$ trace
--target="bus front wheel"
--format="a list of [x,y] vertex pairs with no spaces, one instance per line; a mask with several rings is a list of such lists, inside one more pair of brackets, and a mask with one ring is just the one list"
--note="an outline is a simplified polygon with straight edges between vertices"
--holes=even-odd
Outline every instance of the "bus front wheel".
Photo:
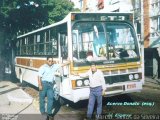
[[59,97],[58,101],[61,106],[65,105],[66,104],[66,100],[62,97],[59,96]]
[[23,81],[22,72],[21,68],[19,68],[19,78],[21,85]]

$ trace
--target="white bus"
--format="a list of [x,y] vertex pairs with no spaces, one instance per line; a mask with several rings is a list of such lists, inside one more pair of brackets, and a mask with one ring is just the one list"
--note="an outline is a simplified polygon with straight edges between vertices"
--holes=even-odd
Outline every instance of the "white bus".
[[81,73],[88,71],[90,67],[90,62],[94,61],[97,65],[97,67],[103,71],[105,77],[106,87],[106,96],[110,96],[115,95],[141,91],[143,83],[144,83],[142,59],[140,52],[140,47],[135,30],[133,23],[133,13],[74,13],[70,13],[61,21],[39,29],[33,31],[17,37],[17,42],[16,44],[17,48],[15,69],[17,77],[22,81],[25,81],[37,87],[38,87],[37,74],[38,70],[41,65],[45,63],[47,55],[52,55],[55,62],[60,64],[65,63],[68,58],[72,61],[70,65],[64,67],[61,71],[61,76],[57,76],[56,81],[59,91],[60,96],[75,103],[81,100],[89,99],[89,82],[88,78],[80,78],[79,76],[75,76],[70,73],[74,72]]

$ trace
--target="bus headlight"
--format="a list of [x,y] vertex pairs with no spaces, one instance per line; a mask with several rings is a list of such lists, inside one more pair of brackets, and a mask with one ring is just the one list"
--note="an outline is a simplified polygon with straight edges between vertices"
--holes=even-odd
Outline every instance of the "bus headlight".
[[89,85],[89,80],[84,80],[84,85],[87,86]]
[[139,74],[135,74],[134,77],[135,79],[139,79]]
[[78,88],[79,87],[82,86],[82,80],[78,80],[77,83]]
[[134,77],[131,73],[129,76],[129,80],[133,80]]

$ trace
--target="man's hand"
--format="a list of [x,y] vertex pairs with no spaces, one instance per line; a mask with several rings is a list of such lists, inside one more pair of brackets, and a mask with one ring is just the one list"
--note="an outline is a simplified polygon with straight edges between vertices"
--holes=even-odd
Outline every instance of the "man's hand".
[[55,74],[55,76],[61,76],[61,75],[60,71],[56,71]]
[[38,76],[38,84],[39,90],[40,92],[43,88],[42,85],[41,78],[42,77]]
[[105,90],[102,90],[102,96],[106,95],[105,94]]
[[37,86],[39,87],[39,91],[42,91],[43,88],[42,85]]
[[70,74],[77,76],[79,76],[79,74],[75,72],[73,72]]
[[68,61],[62,64],[61,63],[61,67],[63,67],[68,65],[72,62],[70,60],[66,60]]

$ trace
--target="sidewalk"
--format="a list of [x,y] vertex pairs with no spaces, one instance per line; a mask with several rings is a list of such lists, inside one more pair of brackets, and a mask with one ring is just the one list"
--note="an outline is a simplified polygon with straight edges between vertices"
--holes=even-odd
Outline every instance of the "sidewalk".
[[150,77],[145,77],[145,82],[144,87],[149,87],[155,89],[160,90],[160,84],[159,80],[155,79],[153,79]]
[[6,120],[6,118],[12,119],[15,120],[40,120],[42,119],[39,111],[34,107],[33,102],[33,98],[29,95],[26,93],[20,88],[15,84],[9,81],[0,81],[0,119],[2,120]]

